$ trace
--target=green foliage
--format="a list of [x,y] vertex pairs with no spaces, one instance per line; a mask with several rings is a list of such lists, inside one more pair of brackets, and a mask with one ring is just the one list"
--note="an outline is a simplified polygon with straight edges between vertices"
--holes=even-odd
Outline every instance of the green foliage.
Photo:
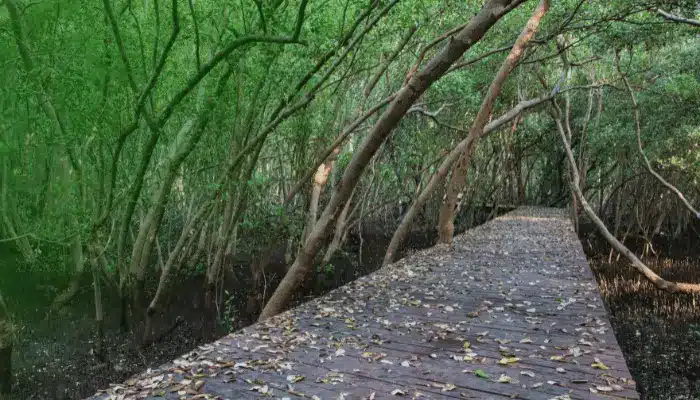
[[[244,36],[284,38],[292,34],[301,1],[264,2],[262,21],[254,2],[196,1],[193,15],[183,2],[178,3],[180,31],[168,53],[164,52],[173,28],[171,2],[111,2],[122,43],[117,40],[101,3],[51,0],[35,3],[19,2],[34,68],[27,70],[12,29],[0,30],[0,168],[7,168],[0,180],[2,240],[21,236],[38,257],[25,267],[62,277],[75,269],[68,250],[71,238],[79,237],[85,251],[89,245],[103,246],[109,276],[138,268],[129,264],[141,229],[147,226],[147,217],[164,211],[151,236],[155,240],[146,271],[155,275],[155,254],[176,259],[174,268],[187,277],[204,275],[218,250],[230,248],[236,254],[256,254],[266,247],[297,245],[308,220],[311,183],[307,182],[292,200],[287,195],[353,119],[401,88],[422,49],[445,32],[468,21],[485,2],[415,0],[398,2],[371,30],[369,23],[389,1],[380,1],[343,45],[339,42],[371,4],[366,1],[309,2],[298,43],[250,42],[219,58],[215,57]],[[561,106],[569,95],[575,154],[585,156],[589,188],[600,186],[603,200],[625,179],[644,172],[636,152],[634,110],[614,65],[616,51],[637,95],[644,148],[648,157],[693,197],[700,177],[700,50],[696,29],[667,21],[652,11],[657,7],[697,20],[698,10],[695,2],[596,2],[569,0],[554,3],[524,58],[505,83],[491,118],[496,119],[521,101],[548,95],[562,76],[563,61],[556,40],[569,44],[565,54],[572,67],[557,99]],[[503,18],[462,58],[475,61],[444,76],[413,105],[426,113],[412,112],[403,118],[367,169],[352,197],[351,229],[366,223],[394,229],[398,200],[413,199],[439,167],[441,158],[464,138],[495,74],[537,3],[528,2]],[[567,172],[560,143],[546,103],[524,113],[515,130],[510,123],[482,140],[474,152],[464,210],[495,202],[564,205],[568,199]],[[321,215],[355,153],[386,107],[368,118],[339,148],[318,206]],[[436,194],[423,213],[425,225],[433,227],[442,194]],[[387,56],[392,54],[409,28],[418,29],[392,63],[380,71]],[[583,139],[590,84],[596,84],[592,114]],[[135,112],[140,95],[155,76],[143,109]],[[426,52],[421,68],[442,49],[443,41]],[[383,72],[372,92],[365,97],[366,86],[378,71]],[[198,80],[199,67],[213,61],[221,61]],[[0,5],[0,24],[10,27],[9,14]],[[333,265],[318,265],[316,273],[335,274]],[[185,94],[165,118],[163,113],[179,94]],[[524,199],[517,198],[518,173],[523,182]],[[184,162],[174,165],[172,155],[185,151]],[[218,82],[230,68],[231,76],[216,93]],[[58,125],[45,107],[49,102],[58,114]],[[185,238],[182,254],[173,254],[180,237]],[[200,238],[207,253],[205,258],[199,254]],[[201,209],[201,218],[185,230]],[[161,128],[149,123],[163,117]],[[161,56],[166,62],[155,77]],[[24,241],[7,241],[20,249]]]
[[316,266],[316,272],[319,274],[323,274],[328,276],[332,276],[335,272],[335,268],[333,264],[329,263],[324,265],[320,265],[320,264]]

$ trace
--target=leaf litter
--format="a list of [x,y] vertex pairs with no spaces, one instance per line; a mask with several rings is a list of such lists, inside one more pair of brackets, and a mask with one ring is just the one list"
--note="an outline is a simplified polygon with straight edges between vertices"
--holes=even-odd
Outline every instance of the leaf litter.
[[[522,208],[456,237],[452,251],[440,246],[423,251],[282,314],[207,344],[173,361],[98,393],[97,398],[146,396],[161,393],[205,394],[217,397],[236,390],[278,396],[292,395],[327,399],[344,398],[373,398],[381,392],[399,396],[418,396],[421,386],[428,396],[450,391],[478,399],[468,388],[474,379],[510,396],[526,393],[512,376],[519,376],[527,390],[546,391],[569,382],[588,385],[587,393],[634,393],[634,383],[626,370],[585,258],[564,212],[548,209]],[[449,369],[466,372],[464,383],[443,381]],[[388,379],[400,387],[385,387]]]

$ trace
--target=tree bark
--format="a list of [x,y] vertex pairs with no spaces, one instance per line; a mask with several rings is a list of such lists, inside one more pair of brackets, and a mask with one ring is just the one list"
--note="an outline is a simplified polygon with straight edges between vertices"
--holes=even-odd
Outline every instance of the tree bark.
[[207,208],[200,208],[197,214],[190,219],[183,229],[177,242],[174,248],[170,253],[166,262],[161,272],[156,292],[149,305],[146,312],[146,319],[144,325],[144,330],[142,340],[142,344],[147,345],[151,343],[153,336],[153,320],[162,302],[169,284],[173,267],[182,253],[191,230],[197,223],[201,222],[201,219],[207,211]]
[[263,320],[283,311],[311,269],[313,261],[322,244],[328,230],[332,225],[353,191],[368,164],[376,152],[411,106],[434,82],[438,80],[459,57],[475,43],[479,41],[490,27],[494,25],[500,18],[522,3],[522,0],[490,0],[484,6],[462,31],[458,34],[426,65],[425,69],[413,76],[399,92],[388,108],[379,119],[351,160],[322,215],[304,245],[299,251],[295,261],[268,302],[259,319]]
[[348,215],[352,204],[352,194],[351,197],[346,203],[337,220],[332,241],[328,246],[322,260],[322,265],[328,264],[334,254],[342,245],[346,236],[347,230],[346,231]]
[[673,22],[686,24],[697,27],[700,27],[700,20],[689,19],[668,13],[661,9],[658,9],[655,11],[665,19]]
[[439,242],[450,245],[453,243],[455,212],[459,194],[466,185],[467,173],[472,154],[479,138],[483,135],[484,129],[491,115],[495,101],[500,93],[503,84],[523,54],[528,42],[534,35],[542,18],[549,10],[549,0],[542,0],[524,27],[509,54],[504,61],[491,84],[471,127],[468,134],[472,139],[452,171],[451,179],[444,198],[440,208],[439,221]]

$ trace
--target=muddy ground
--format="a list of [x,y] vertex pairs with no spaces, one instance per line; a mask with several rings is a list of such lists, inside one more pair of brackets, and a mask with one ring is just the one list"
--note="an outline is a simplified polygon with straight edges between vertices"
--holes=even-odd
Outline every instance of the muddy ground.
[[[700,399],[700,295],[672,294],[659,291],[623,260],[616,261],[615,256],[609,264],[607,248],[592,251],[590,247],[584,246],[589,254],[589,261],[595,273],[603,299],[607,307],[617,340],[622,349],[631,373],[635,379],[642,399]],[[700,236],[674,241],[659,240],[654,247],[660,253],[658,258],[652,255],[644,259],[645,263],[667,280],[687,282],[700,282]],[[628,245],[640,256],[644,243],[632,241]]]

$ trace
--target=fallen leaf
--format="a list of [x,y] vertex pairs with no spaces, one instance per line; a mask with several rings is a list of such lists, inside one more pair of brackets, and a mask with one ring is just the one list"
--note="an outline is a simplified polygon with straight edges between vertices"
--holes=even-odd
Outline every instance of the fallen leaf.
[[498,362],[498,364],[502,365],[506,365],[520,361],[520,358],[514,357],[502,357]]
[[288,382],[292,383],[296,383],[301,381],[305,379],[305,377],[300,375],[290,375],[286,378]]
[[595,369],[605,370],[609,370],[609,367],[607,366],[603,363],[599,361],[597,361],[593,363],[592,362],[591,367]]
[[501,383],[511,383],[513,379],[508,376],[503,374],[499,377],[498,382]]
[[442,387],[441,391],[451,391],[457,388],[456,387],[454,384],[447,383]]
[[483,371],[484,370],[478,369],[474,371],[474,374],[478,377],[485,379],[487,379],[489,378],[488,374]]
[[269,391],[269,387],[266,385],[262,385],[264,386],[256,385],[258,386],[254,386],[249,389],[251,391],[256,391],[262,394],[267,394]]
[[398,389],[394,389],[391,393],[392,395],[397,396],[404,396],[407,394],[402,390]]

